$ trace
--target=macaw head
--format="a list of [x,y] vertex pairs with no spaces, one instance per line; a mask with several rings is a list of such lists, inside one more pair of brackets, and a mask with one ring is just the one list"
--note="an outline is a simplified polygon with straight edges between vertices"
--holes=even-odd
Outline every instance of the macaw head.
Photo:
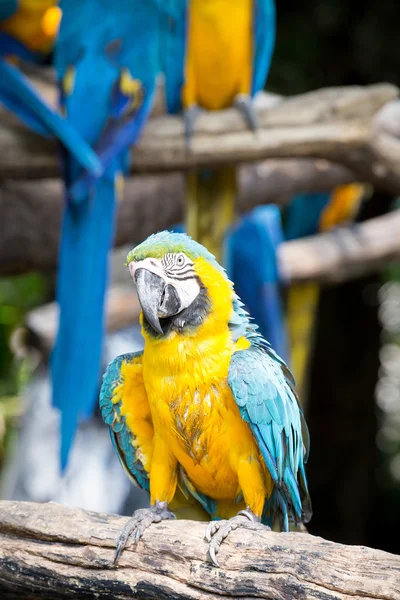
[[213,255],[204,247],[185,234],[164,231],[151,236],[135,248],[128,254],[126,264],[135,283],[142,310],[142,323],[145,336],[158,339],[166,337],[173,332],[190,335],[207,322],[215,327],[227,326],[231,314],[234,295],[231,283],[228,279],[224,269],[219,265]]

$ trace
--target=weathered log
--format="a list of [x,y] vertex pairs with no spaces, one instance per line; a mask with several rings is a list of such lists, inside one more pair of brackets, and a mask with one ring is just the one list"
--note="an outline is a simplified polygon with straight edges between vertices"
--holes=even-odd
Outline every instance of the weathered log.
[[[54,269],[57,263],[58,245],[63,199],[62,185],[58,180],[45,179],[38,181],[20,181],[10,180],[0,183],[0,275],[15,274],[30,270]],[[248,210],[259,204],[274,202],[285,203],[293,194],[309,191],[330,191],[334,186],[352,181],[352,174],[345,168],[323,160],[285,159],[276,161],[268,161],[245,166],[240,169],[240,182],[237,206],[238,212]],[[185,189],[184,177],[176,172],[157,176],[138,176],[126,182],[124,201],[119,205],[116,238],[116,245],[138,243],[154,231],[165,229],[182,220]]]
[[53,503],[45,504],[2,502],[0,506],[0,595],[5,599],[43,600],[100,598],[107,599],[201,600],[215,597],[252,599],[259,598],[287,600],[295,598],[326,600],[337,599],[360,599],[400,600],[400,557],[381,551],[359,546],[345,546],[303,533],[287,533],[236,531],[231,534],[220,550],[221,569],[213,567],[208,560],[203,523],[183,521],[170,521],[150,526],[135,550],[131,541],[123,554],[118,569],[110,569],[116,539],[126,518],[74,509]]
[[289,281],[299,281],[316,280],[323,282],[336,283],[362,276],[380,269],[389,262],[400,258],[400,209],[389,213],[346,228],[339,228],[327,233],[322,234],[284,243],[279,247],[279,261],[283,277]]
[[[345,165],[352,171],[353,179],[366,181],[393,193],[400,193],[400,168],[399,164],[400,142],[395,136],[397,129],[389,134],[387,124],[382,129],[377,114],[386,104],[397,100],[399,89],[389,83],[363,87],[329,88],[289,98],[278,98],[273,106],[261,94],[257,110],[259,129],[255,135],[249,131],[240,115],[234,109],[201,115],[198,120],[196,134],[192,140],[191,151],[187,151],[184,140],[182,118],[162,115],[150,120],[133,154],[132,170],[142,173],[183,170],[195,167],[254,161],[265,158],[299,157],[306,158],[323,158]],[[59,172],[55,141],[44,140],[28,131],[8,115],[0,112],[0,173],[1,177],[34,178],[50,177]]]

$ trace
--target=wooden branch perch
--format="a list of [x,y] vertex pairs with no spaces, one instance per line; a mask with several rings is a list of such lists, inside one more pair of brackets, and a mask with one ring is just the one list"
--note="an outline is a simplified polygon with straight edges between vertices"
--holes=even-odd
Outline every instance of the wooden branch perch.
[[[394,119],[380,116],[379,110],[392,103],[392,114],[400,111],[397,100],[400,90],[391,84],[378,84],[365,87],[328,88],[289,98],[277,98],[272,106],[269,98],[262,94],[257,103],[259,129],[256,135],[249,131],[237,111],[232,109],[201,115],[198,120],[197,129],[190,152],[186,149],[183,133],[183,125],[181,117],[163,116],[152,118],[146,127],[141,139],[133,154],[132,171],[144,173],[183,170],[195,167],[254,161],[266,158],[321,158],[342,164],[352,172],[353,180],[365,181],[396,194],[400,193],[400,140],[396,139],[397,129],[390,126]],[[0,115],[0,176],[18,178],[38,178],[55,176],[59,171],[55,141],[44,140],[33,134],[3,111]]]
[[336,544],[308,534],[237,531],[231,534],[220,550],[221,569],[217,569],[208,562],[203,522],[172,521],[150,526],[136,550],[131,542],[123,555],[118,570],[110,569],[116,538],[127,519],[120,517],[74,509],[53,503],[45,504],[2,502],[0,506],[0,595],[2,599],[47,600],[82,598],[198,600],[220,597],[253,599],[258,598],[288,600],[295,598],[322,600],[341,599],[400,600],[400,557],[369,548]]
[[389,262],[400,258],[400,209],[389,213],[349,227],[336,229],[330,232],[284,243],[279,248],[279,260],[282,276],[290,282],[297,281],[317,280],[327,283],[336,283],[362,276],[381,268]]
[[[334,186],[356,180],[370,182],[389,193],[400,194],[400,104],[397,87],[387,84],[373,86],[325,89],[286,99],[276,98],[273,106],[262,94],[258,106],[259,130],[256,135],[248,131],[237,111],[231,110],[201,115],[190,154],[185,148],[182,121],[179,117],[159,116],[151,119],[134,154],[133,169],[139,173],[149,173],[233,162],[245,162],[267,157],[264,161],[250,165],[243,165],[240,170],[240,190],[237,203],[238,213],[268,202],[284,203],[295,193],[331,190]],[[0,183],[0,275],[20,273],[31,269],[54,269],[56,265],[63,193],[59,181],[41,178],[58,174],[56,144],[32,134],[7,113],[0,111],[0,177],[17,178]],[[351,263],[351,274],[373,269],[399,254],[396,231],[391,226],[392,238],[367,236],[368,244],[361,239],[362,228],[347,232],[339,245],[337,236],[306,240],[282,247],[282,268],[292,281],[316,278],[326,281],[347,278],[346,267]],[[183,174],[166,173],[155,175],[141,175],[127,181],[125,197],[119,208],[116,244],[135,244],[154,231],[167,228],[181,220],[185,187]],[[40,178],[38,182],[20,180],[27,177]],[[372,224],[369,232],[383,232]],[[51,98],[51,88],[47,85],[45,95]],[[310,254],[316,250],[322,254],[312,258]],[[341,266],[337,273],[333,273],[333,267]]]
[[[24,181],[6,180],[0,184],[0,275],[15,274],[30,270],[55,269],[57,261],[59,235],[63,201],[63,193],[60,181],[52,178],[36,181]],[[237,202],[238,213],[247,210],[257,205],[272,202],[284,203],[295,193],[310,191],[329,191],[333,186],[352,181],[351,174],[346,168],[321,160],[298,159],[300,160],[284,159],[243,166],[240,170],[239,196]],[[124,200],[119,207],[116,238],[117,245],[138,243],[154,231],[165,229],[182,220],[185,190],[184,176],[176,172],[157,176],[138,176],[126,181]]]

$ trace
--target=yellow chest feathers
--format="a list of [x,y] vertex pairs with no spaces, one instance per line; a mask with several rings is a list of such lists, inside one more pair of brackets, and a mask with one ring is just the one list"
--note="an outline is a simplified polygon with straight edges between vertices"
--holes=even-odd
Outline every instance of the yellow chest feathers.
[[230,105],[237,94],[241,93],[250,94],[253,50],[252,29],[253,0],[190,0],[188,36],[188,47],[186,65],[186,83],[183,93],[183,104],[188,107],[195,102],[209,110],[220,109]]
[[[161,436],[172,453],[185,470],[189,478],[198,490],[215,498],[226,499],[234,499],[238,492],[238,480],[236,474],[237,463],[241,456],[257,458],[258,452],[247,424],[241,418],[238,407],[231,393],[228,383],[228,372],[231,353],[234,346],[227,335],[223,346],[221,336],[213,340],[215,347],[220,346],[220,351],[212,355],[203,355],[203,360],[198,360],[205,345],[200,344],[192,347],[192,353],[188,350],[185,360],[186,370],[182,369],[172,375],[170,370],[163,373],[158,373],[143,361],[143,376],[153,420],[155,433]],[[238,347],[244,347],[248,342],[241,340]],[[197,362],[193,358],[193,354],[197,354]],[[232,451],[233,440],[236,450]]]

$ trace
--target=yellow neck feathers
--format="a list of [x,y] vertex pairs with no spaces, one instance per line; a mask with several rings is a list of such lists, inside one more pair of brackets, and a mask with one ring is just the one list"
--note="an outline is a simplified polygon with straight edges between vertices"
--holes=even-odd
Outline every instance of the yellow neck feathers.
[[231,283],[218,271],[204,259],[197,259],[195,263],[195,271],[206,288],[210,302],[210,312],[201,325],[196,329],[182,333],[173,331],[163,338],[151,338],[142,327],[142,332],[145,339],[145,346],[143,358],[143,366],[149,375],[153,372],[159,377],[168,379],[173,376],[179,375],[190,381],[190,387],[195,388],[206,380],[220,380],[222,373],[227,374],[233,346],[228,324],[232,309],[232,302],[233,292]]

